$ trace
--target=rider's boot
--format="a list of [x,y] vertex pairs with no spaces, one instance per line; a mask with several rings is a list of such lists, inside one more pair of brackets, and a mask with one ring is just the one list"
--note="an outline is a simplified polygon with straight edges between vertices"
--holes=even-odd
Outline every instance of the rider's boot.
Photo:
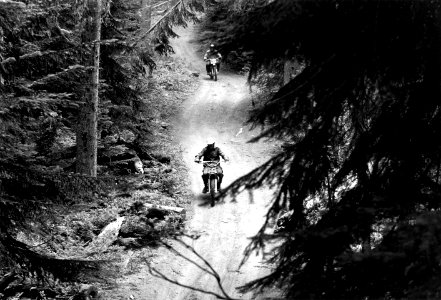
[[220,192],[221,190],[221,186],[223,175],[224,174],[218,174],[217,187],[217,191]]
[[202,176],[204,184],[204,189],[203,187],[202,193],[207,193],[209,189],[208,188],[208,177],[204,176]]

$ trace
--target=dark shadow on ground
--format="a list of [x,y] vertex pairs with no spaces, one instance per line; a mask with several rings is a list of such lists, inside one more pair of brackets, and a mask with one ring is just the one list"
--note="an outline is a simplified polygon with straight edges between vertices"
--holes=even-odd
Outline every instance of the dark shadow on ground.
[[[196,195],[196,200],[199,202],[198,205],[199,206],[203,207],[204,206],[210,207],[211,205],[211,198],[209,193],[205,194],[201,194],[203,193]],[[216,196],[215,201],[215,205],[224,204],[225,202],[224,200],[219,198],[217,193]]]

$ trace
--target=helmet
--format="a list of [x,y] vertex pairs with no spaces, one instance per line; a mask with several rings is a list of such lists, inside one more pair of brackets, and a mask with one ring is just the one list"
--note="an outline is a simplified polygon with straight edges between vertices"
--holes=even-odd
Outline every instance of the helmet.
[[210,48],[214,48],[215,46],[216,45],[212,44],[211,43]]
[[207,144],[210,145],[215,143],[215,139],[212,137],[210,137],[206,139]]

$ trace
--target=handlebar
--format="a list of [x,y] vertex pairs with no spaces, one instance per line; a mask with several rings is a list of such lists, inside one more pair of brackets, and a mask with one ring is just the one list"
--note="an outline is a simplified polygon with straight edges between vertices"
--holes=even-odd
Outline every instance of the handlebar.
[[211,59],[215,59],[217,61],[221,61],[221,58],[206,58],[208,59],[204,59],[204,61],[210,61]]
[[[219,163],[222,161],[218,160],[220,161],[194,161],[197,163]],[[227,162],[226,160],[225,162]]]

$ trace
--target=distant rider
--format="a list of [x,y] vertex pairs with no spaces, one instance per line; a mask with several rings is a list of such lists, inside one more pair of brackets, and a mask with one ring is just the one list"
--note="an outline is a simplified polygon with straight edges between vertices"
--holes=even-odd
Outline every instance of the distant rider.
[[[221,150],[217,147],[215,147],[215,142],[212,138],[207,142],[207,146],[203,148],[201,152],[195,156],[195,162],[199,162],[203,156],[203,161],[216,161],[220,162],[220,157],[222,157],[225,161],[229,160]],[[209,168],[204,165],[202,178],[204,183],[204,187],[202,193],[208,193]],[[219,163],[217,167],[218,182],[217,183],[217,190],[220,191],[223,177],[223,171]]]
[[204,60],[206,61],[206,67],[207,75],[209,75],[210,71],[210,63],[209,59],[213,58],[217,58],[217,62],[216,64],[218,72],[219,72],[220,68],[220,61],[222,58],[222,56],[215,47],[214,44],[211,44],[209,49],[206,52],[204,56]]

